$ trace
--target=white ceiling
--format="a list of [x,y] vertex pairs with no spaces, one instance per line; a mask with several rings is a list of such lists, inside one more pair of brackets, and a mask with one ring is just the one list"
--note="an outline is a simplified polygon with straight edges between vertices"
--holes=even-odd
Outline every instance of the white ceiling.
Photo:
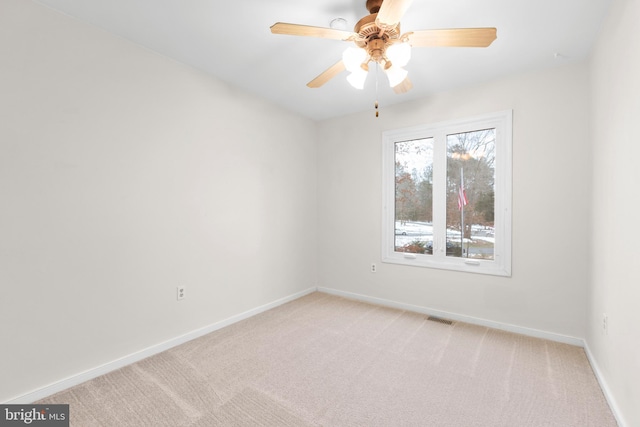
[[380,107],[428,96],[433,93],[527,71],[555,66],[586,58],[612,1],[606,0],[414,0],[401,23],[403,32],[422,29],[477,27],[497,27],[498,38],[489,48],[414,48],[407,70],[414,87],[408,94],[397,95],[389,87],[385,76],[380,72],[377,92],[374,66],[362,91],[352,88],[346,81],[345,71],[320,88],[311,90],[305,84],[340,59],[343,50],[351,44],[342,41],[270,34],[269,26],[278,21],[325,27],[335,18],[345,18],[350,31],[360,18],[368,14],[364,0],[241,0],[231,1],[211,0],[36,0],[43,4],[130,40],[159,53],[212,74],[223,80],[312,119],[318,120],[372,109],[377,96]]

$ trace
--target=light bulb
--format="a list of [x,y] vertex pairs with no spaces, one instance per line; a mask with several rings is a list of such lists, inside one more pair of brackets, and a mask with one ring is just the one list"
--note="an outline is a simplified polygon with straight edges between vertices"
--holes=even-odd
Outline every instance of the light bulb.
[[405,42],[397,42],[388,47],[386,51],[386,55],[393,64],[398,67],[403,67],[408,64],[411,57],[411,47],[409,43]]
[[347,76],[347,80],[354,88],[362,90],[368,74],[368,72],[363,69],[359,67]]
[[356,47],[348,47],[343,53],[342,58],[346,69],[351,72],[357,72],[357,70],[361,70],[361,65],[365,60],[367,56],[367,53],[364,49]]
[[392,88],[403,82],[407,78],[408,72],[402,68],[392,65],[384,70],[389,80],[390,86]]

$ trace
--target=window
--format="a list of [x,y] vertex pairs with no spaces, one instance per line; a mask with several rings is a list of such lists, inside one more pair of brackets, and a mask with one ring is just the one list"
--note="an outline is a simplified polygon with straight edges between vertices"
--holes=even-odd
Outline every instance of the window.
[[511,276],[511,161],[512,111],[507,111],[468,119],[383,132],[383,232],[382,261],[401,264],[507,276]]

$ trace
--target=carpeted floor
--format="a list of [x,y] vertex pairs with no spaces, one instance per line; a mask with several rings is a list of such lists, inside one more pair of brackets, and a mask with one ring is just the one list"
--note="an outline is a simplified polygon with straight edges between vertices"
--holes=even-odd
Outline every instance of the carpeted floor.
[[70,403],[71,425],[80,427],[103,426],[413,426],[509,426],[608,427],[616,424],[582,348],[457,322],[448,325],[428,320],[425,315],[377,306],[319,293],[314,293],[302,298],[52,396],[38,403]]

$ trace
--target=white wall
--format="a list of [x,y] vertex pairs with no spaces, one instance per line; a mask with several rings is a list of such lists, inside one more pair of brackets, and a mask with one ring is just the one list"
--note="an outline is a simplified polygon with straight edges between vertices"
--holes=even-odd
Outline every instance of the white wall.
[[[297,292],[315,285],[316,193],[316,125],[199,72],[26,0],[1,0],[0,5],[0,320],[0,401],[6,401],[72,375]],[[176,302],[176,285],[187,285],[187,299]]]
[[[591,284],[589,304],[587,342],[601,373],[627,426],[640,426],[640,297],[640,271],[637,264],[640,254],[640,230],[637,225],[640,215],[640,127],[640,40],[637,30],[640,19],[640,0],[620,0],[615,2],[594,50],[591,67],[592,113],[591,124],[593,151],[593,220],[591,226],[593,241],[591,253]],[[602,319],[604,312],[608,317],[608,335],[603,332]]]
[[[582,63],[516,77],[463,90],[439,94],[420,101],[392,107],[381,106],[380,117],[376,120],[373,109],[366,113],[322,122],[319,129],[318,155],[319,237],[318,285],[339,290],[506,324],[572,337],[584,338],[588,270],[589,164],[588,103],[588,67]],[[381,131],[466,117],[513,108],[513,276],[509,278],[387,264],[381,264]],[[369,271],[371,262],[378,263],[378,272],[372,275]]]
[[[0,401],[6,401],[72,375],[315,285],[361,294],[574,337],[584,337],[626,425],[640,425],[640,354],[638,334],[639,274],[633,264],[640,240],[634,222],[639,208],[636,123],[640,113],[640,45],[633,28],[640,18],[638,0],[618,0],[590,64],[571,64],[391,107],[381,106],[381,118],[375,119],[373,111],[314,124],[203,74],[35,4],[21,0],[1,0],[0,5],[0,317]],[[381,170],[381,131],[506,109],[514,109],[513,277],[507,278],[380,264]],[[175,302],[175,286],[187,285],[187,300]],[[609,335],[602,334],[601,315],[609,314]],[[378,263],[378,274],[369,273],[370,262]]]

